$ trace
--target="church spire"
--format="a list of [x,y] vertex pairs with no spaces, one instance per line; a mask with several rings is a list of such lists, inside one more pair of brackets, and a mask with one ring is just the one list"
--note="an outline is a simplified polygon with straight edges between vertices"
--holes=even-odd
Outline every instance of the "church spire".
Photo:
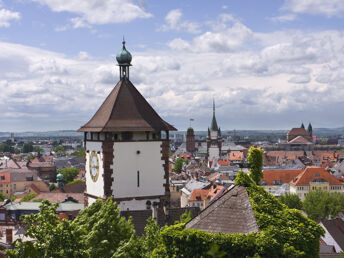
[[301,127],[299,127],[305,129],[305,127],[302,121]]
[[218,127],[215,115],[215,101],[213,98],[213,115],[211,124],[211,128],[209,128],[213,131],[218,131],[219,128]]

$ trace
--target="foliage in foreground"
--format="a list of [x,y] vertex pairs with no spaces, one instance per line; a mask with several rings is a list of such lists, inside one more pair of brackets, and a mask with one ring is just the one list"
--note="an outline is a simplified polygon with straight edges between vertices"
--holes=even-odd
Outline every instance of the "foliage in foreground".
[[140,237],[135,235],[131,222],[119,217],[119,210],[114,202],[110,199],[103,203],[100,199],[80,213],[74,221],[59,220],[56,214],[56,205],[51,205],[48,201],[43,201],[40,213],[24,216],[24,223],[29,227],[26,235],[38,240],[34,242],[17,242],[14,250],[8,251],[9,257],[142,257],[292,257],[317,257],[319,252],[319,238],[325,231],[314,221],[305,217],[296,209],[289,209],[269,193],[259,186],[245,173],[239,171],[236,181],[236,185],[245,186],[249,196],[259,229],[259,233],[241,234],[225,234],[221,233],[213,234],[198,230],[184,228],[185,224],[189,219],[189,214],[184,214],[178,224],[161,228],[150,218],[145,230],[145,235]]
[[259,233],[241,234],[224,234],[220,233],[214,234],[192,229],[185,229],[184,224],[180,224],[164,228],[161,232],[159,242],[163,243],[158,245],[152,253],[153,255],[165,257],[211,257],[209,250],[213,250],[215,243],[217,253],[225,253],[225,257],[317,257],[319,252],[319,238],[324,233],[322,228],[315,222],[305,217],[298,211],[294,209],[289,209],[261,187],[256,185],[252,179],[243,172],[239,172],[236,181],[237,185],[247,186],[246,187],[255,215],[260,231]]
[[315,220],[320,218],[327,219],[331,216],[333,217],[337,216],[339,212],[344,210],[344,194],[336,192],[331,193],[319,190],[315,191],[310,191],[305,198],[303,204],[303,208],[310,218]]
[[257,148],[253,146],[251,146],[248,152],[248,155],[247,160],[250,166],[249,172],[250,176],[256,184],[260,184],[259,183],[263,177],[263,171],[262,173],[263,163],[263,150],[260,148],[259,147]]
[[27,231],[25,235],[37,240],[33,242],[28,241],[24,242],[19,241],[14,243],[14,249],[7,252],[7,257],[111,257],[120,246],[127,242],[134,233],[131,222],[119,217],[119,210],[110,197],[105,203],[99,200],[79,214],[75,220],[71,222],[64,219],[61,222],[56,214],[57,203],[53,205],[48,201],[43,201],[40,207],[40,213],[23,216],[23,221],[28,227]]
[[279,197],[280,202],[281,202],[289,207],[288,208],[292,209],[296,209],[301,210],[302,208],[302,202],[298,196],[299,195],[293,194],[284,194]]

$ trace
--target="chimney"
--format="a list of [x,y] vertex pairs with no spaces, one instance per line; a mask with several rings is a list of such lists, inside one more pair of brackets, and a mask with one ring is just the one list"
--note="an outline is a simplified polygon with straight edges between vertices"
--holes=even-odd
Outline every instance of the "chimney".
[[7,228],[6,231],[6,243],[11,244],[12,244],[13,240],[13,229],[9,228]]

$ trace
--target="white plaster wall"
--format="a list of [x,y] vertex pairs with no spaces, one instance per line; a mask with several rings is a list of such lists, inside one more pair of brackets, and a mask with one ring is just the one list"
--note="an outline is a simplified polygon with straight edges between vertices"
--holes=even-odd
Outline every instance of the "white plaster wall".
[[218,135],[218,132],[216,131],[211,131],[210,134],[210,138],[213,139],[217,139]]
[[92,205],[97,199],[96,199],[89,197],[88,198],[88,206]]
[[[163,185],[165,182],[164,176],[165,172],[163,166],[164,162],[162,159],[161,148],[162,141],[154,141],[150,142],[114,142],[113,176],[114,180],[112,186],[113,194],[115,198],[164,195],[165,193],[165,189]],[[140,171],[140,186],[137,188],[137,171]],[[136,154],[138,150],[141,154]]]
[[146,202],[149,200],[151,201],[151,204],[153,204],[153,202],[159,202],[159,199],[154,199],[141,200],[137,200],[133,199],[135,200],[125,201],[120,202],[119,206],[121,211],[130,210],[145,210],[146,208]]
[[218,159],[219,157],[219,148],[217,147],[210,147],[209,150],[209,157],[208,159],[209,161],[213,159],[213,158]]
[[[146,133],[144,132],[135,132],[133,135],[133,140],[146,140],[147,138]],[[148,136],[151,138],[151,135]]]
[[[104,174],[103,163],[102,142],[93,142],[89,141],[91,142],[86,142],[86,151],[89,151],[88,153],[86,152],[86,162],[85,167],[86,173],[85,178],[86,176],[86,190],[88,194],[91,194],[99,197],[103,197],[104,195],[104,185],[103,172]],[[90,175],[89,167],[89,163],[90,155],[92,151],[99,152],[101,153],[97,154],[99,161],[99,174],[98,178],[96,182],[93,181]]]
[[189,202],[189,197],[191,196],[189,196],[183,192],[182,192],[180,200],[180,204],[182,208],[187,206]]

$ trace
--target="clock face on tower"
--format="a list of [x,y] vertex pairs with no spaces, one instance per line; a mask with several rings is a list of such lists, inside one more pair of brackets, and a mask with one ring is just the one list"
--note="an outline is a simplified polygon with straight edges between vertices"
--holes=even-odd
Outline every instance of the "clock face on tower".
[[98,178],[99,174],[99,161],[97,153],[94,151],[92,151],[90,155],[89,166],[90,174],[93,181],[96,182]]

